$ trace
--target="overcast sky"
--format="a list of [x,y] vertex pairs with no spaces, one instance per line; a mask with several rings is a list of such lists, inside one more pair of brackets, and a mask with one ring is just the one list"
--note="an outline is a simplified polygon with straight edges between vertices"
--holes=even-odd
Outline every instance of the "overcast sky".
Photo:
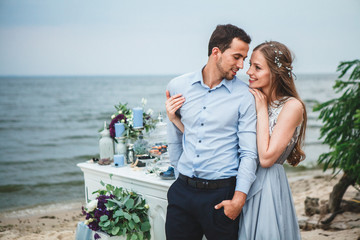
[[140,0],[136,1],[110,0],[0,0],[0,75],[132,75],[181,74],[201,68],[207,62],[207,46],[209,37],[217,24],[231,23],[240,27],[249,33],[253,40],[250,49],[266,40],[276,40],[284,43],[295,53],[296,59],[294,65],[294,73],[334,73],[339,61],[352,60],[360,57],[360,0],[247,0],[183,0],[179,1],[165,0]]

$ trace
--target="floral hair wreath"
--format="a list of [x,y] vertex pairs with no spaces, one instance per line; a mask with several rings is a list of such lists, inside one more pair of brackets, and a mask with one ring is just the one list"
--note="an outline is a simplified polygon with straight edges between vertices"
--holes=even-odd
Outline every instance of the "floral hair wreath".
[[[275,48],[275,50],[274,51],[276,55],[274,61],[278,68],[281,68],[282,67],[282,63],[280,61],[280,55],[284,54],[279,50],[277,50],[277,48],[272,44],[270,44],[270,46]],[[284,67],[288,70],[288,74],[290,78],[292,74],[292,68],[291,66],[289,67]]]

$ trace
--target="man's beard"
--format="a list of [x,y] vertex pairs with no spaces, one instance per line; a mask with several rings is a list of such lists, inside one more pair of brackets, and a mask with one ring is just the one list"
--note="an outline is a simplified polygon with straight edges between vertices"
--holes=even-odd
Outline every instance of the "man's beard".
[[231,80],[235,77],[231,75],[233,74],[231,74],[227,73],[223,68],[221,65],[222,61],[222,58],[220,58],[218,62],[216,64],[217,68],[219,71],[221,75],[222,80],[223,79],[225,78],[227,80]]

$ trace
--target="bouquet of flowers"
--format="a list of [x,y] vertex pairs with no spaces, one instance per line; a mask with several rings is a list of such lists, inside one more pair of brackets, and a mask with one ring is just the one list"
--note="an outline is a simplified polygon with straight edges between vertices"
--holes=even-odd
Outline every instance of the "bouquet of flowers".
[[[111,116],[111,122],[109,126],[110,134],[110,135],[114,140],[116,143],[117,141],[115,138],[115,126],[114,128],[115,123],[119,122],[124,123],[125,129],[125,135],[127,138],[136,139],[138,136],[139,132],[134,129],[133,126],[133,114],[132,109],[128,108],[127,103],[124,104],[120,103],[117,105],[115,105],[115,110],[116,108],[117,112]],[[155,128],[156,120],[154,120],[151,116],[153,112],[150,108],[147,112],[143,111],[143,124],[146,131],[147,132],[151,129]],[[143,98],[142,101],[143,108],[144,108],[147,102],[147,100]]]
[[[89,202],[83,210],[83,214],[86,215],[86,219],[85,223],[92,231],[101,231],[113,236],[126,236],[127,239],[135,240],[136,239],[150,239],[150,226],[148,212],[149,207],[144,199],[136,193],[132,192],[106,184],[106,190],[100,190],[93,192],[98,194],[97,198]],[[99,234],[95,233],[94,237],[96,240],[100,238]],[[100,183],[105,186],[103,182]]]

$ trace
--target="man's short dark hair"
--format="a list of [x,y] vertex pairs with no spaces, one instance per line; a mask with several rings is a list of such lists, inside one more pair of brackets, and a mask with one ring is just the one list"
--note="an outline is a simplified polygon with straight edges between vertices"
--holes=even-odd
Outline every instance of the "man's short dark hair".
[[227,25],[218,25],[212,34],[209,41],[208,52],[208,56],[210,56],[214,47],[218,47],[222,53],[223,52],[229,48],[231,43],[234,38],[237,38],[248,44],[250,44],[251,40],[251,37],[242,29],[230,24],[225,24]]

